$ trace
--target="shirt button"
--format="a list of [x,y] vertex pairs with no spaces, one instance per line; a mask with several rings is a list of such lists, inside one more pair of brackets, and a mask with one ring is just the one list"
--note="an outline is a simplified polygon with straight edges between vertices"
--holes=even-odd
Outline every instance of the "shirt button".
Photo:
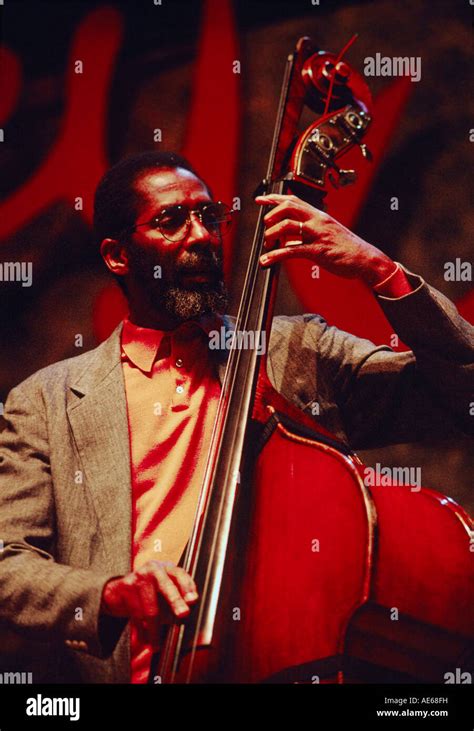
[[181,358],[177,358],[175,363],[176,367],[180,368],[181,367],[183,366],[183,360]]
[[178,385],[176,388],[176,392],[179,394],[182,394],[184,391],[184,387],[182,385]]

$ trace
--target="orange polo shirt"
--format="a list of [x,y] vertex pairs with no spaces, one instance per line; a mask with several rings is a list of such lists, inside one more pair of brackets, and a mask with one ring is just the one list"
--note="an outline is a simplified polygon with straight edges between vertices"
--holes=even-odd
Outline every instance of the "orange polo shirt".
[[[132,569],[136,570],[151,559],[178,563],[191,534],[206,463],[221,387],[208,344],[209,319],[200,323],[190,321],[169,332],[135,326],[126,318],[123,325],[121,343],[129,428],[132,486]],[[151,646],[139,643],[136,627],[131,621],[131,683],[146,683],[152,654]]]

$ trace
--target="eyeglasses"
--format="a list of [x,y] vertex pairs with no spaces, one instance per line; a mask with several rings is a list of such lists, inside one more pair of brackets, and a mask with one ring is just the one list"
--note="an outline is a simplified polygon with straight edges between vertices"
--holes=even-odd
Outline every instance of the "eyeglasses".
[[180,241],[188,235],[191,225],[191,214],[195,213],[201,222],[213,237],[219,238],[228,231],[232,223],[232,210],[225,204],[220,201],[216,202],[204,203],[191,210],[182,205],[174,205],[164,209],[150,220],[136,225],[129,230],[133,231],[137,228],[146,225],[154,229],[159,229],[164,238],[170,241]]

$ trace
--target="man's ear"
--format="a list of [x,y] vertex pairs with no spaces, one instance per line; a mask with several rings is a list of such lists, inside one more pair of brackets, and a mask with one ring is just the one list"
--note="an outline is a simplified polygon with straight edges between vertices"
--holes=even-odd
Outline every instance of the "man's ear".
[[110,238],[106,238],[101,242],[100,249],[101,255],[106,265],[113,275],[122,276],[129,273],[129,262],[126,248],[123,243],[115,239]]

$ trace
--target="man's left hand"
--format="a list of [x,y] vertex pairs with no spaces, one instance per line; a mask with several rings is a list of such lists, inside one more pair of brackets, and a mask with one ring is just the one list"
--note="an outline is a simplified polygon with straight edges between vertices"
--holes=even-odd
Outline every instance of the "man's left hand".
[[306,258],[335,274],[348,278],[359,278],[372,288],[389,277],[396,269],[396,263],[380,250],[359,237],[325,212],[321,211],[293,195],[271,194],[256,197],[256,202],[261,205],[275,206],[264,215],[265,232],[264,243],[265,253],[259,258],[263,267],[292,258]]

